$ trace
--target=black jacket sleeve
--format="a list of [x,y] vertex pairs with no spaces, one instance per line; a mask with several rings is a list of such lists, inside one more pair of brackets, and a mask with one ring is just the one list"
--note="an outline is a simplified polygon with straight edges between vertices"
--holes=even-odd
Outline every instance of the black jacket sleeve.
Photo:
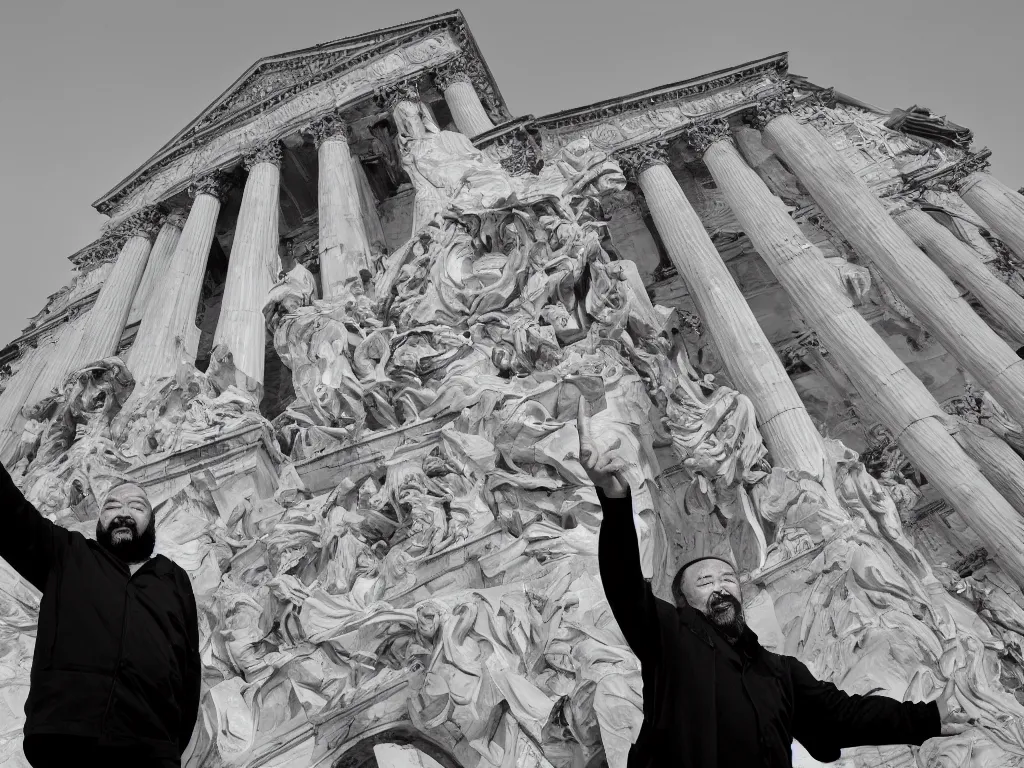
[[200,643],[197,605],[189,576],[183,571],[179,571],[179,580],[184,583],[180,587],[184,593],[186,609],[186,629],[188,640],[187,658],[183,686],[182,701],[178,703],[181,715],[181,728],[178,739],[180,751],[183,754],[191,739],[198,717],[202,679],[202,664],[200,656]]
[[919,746],[926,740],[940,735],[941,726],[938,708],[935,703],[901,702],[884,696],[847,694],[833,684],[816,680],[806,666],[796,659],[788,657],[795,705],[793,736],[819,761],[830,762],[839,758],[841,749],[866,745],[909,744]]
[[41,515],[16,486],[5,468],[0,464],[0,522],[4,528],[0,538],[0,556],[17,572],[40,591],[44,590],[48,575],[69,546],[70,532]]
[[643,578],[638,541],[633,521],[633,510],[631,494],[623,498],[607,498],[598,487],[597,494],[603,511],[598,550],[600,575],[605,594],[613,614],[627,642],[642,664],[657,664],[660,653],[660,635],[655,598],[648,582]]

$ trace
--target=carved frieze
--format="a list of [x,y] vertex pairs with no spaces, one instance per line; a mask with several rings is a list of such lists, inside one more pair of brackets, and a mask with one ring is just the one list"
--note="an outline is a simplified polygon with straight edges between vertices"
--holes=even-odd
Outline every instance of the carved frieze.
[[244,155],[243,164],[247,171],[256,165],[265,163],[274,165],[280,168],[282,163],[283,157],[282,146],[279,140],[273,140],[264,144],[258,146]]
[[731,141],[732,136],[728,120],[714,118],[694,121],[684,132],[684,136],[690,147],[696,152],[699,157],[703,155],[712,144],[718,141],[727,140]]
[[617,151],[615,156],[628,180],[634,181],[647,169],[657,164],[668,165],[668,159],[667,151],[668,141],[657,141],[645,143]]
[[793,109],[795,99],[791,89],[779,89],[758,99],[751,109],[745,115],[745,121],[753,127],[759,130],[763,130],[771,120],[781,115],[790,113]]
[[229,175],[221,171],[218,171],[205,175],[195,180],[189,189],[189,194],[193,199],[200,194],[206,194],[217,198],[221,203],[225,202],[230,191],[233,185],[232,180]]

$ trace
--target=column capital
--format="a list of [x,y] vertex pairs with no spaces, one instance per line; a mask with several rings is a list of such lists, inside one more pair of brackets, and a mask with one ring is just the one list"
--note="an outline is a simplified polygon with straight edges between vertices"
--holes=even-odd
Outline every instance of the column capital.
[[732,141],[732,134],[728,121],[720,118],[694,120],[683,132],[683,136],[693,150],[702,157],[711,145],[719,141]]
[[152,240],[159,231],[165,211],[158,206],[152,206],[139,211],[131,215],[117,228],[119,233],[128,237],[141,236]]
[[185,209],[178,208],[167,213],[163,218],[162,223],[173,226],[182,230],[187,220],[187,212]]
[[229,175],[222,171],[217,171],[198,178],[192,184],[189,189],[190,196],[194,199],[200,194],[204,194],[212,196],[224,203],[233,185]]
[[988,156],[977,153],[967,153],[954,167],[947,179],[949,186],[955,191],[959,192],[964,182],[972,175],[977,172],[982,172],[987,170],[989,166]]
[[660,140],[650,142],[619,150],[615,154],[615,158],[619,163],[627,179],[635,181],[647,169],[656,165],[668,165],[667,141]]
[[283,155],[280,141],[276,139],[255,147],[246,154],[243,159],[243,165],[247,171],[257,164],[267,163],[272,164],[280,168],[282,163]]
[[744,118],[749,125],[759,130],[763,130],[771,120],[781,115],[790,113],[793,108],[795,99],[792,90],[787,88],[774,91],[760,97],[747,113]]
[[463,54],[459,54],[437,66],[432,73],[435,85],[442,92],[455,83],[462,82],[473,84],[473,63]]
[[420,102],[419,90],[415,81],[406,79],[395,83],[377,88],[374,93],[375,102],[381,108],[391,112],[400,101]]
[[302,132],[311,136],[318,150],[323,142],[332,139],[348,141],[349,135],[349,125],[338,112],[332,112],[315,120],[303,128]]

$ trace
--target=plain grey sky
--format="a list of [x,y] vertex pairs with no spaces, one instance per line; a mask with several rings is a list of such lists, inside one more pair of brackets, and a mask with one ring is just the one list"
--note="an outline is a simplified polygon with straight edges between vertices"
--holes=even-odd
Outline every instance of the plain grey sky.
[[992,173],[1015,188],[1024,185],[1020,45],[1024,30],[1024,0],[702,0],[506,0],[360,0],[8,0],[0,13],[0,71],[5,73],[0,92],[0,220],[5,234],[4,279],[0,289],[0,346],[16,337],[46,298],[72,277],[67,257],[95,238],[104,219],[89,204],[146,160],[259,58],[427,16],[461,7],[513,115],[540,115],[676,81],[782,51],[790,51],[790,70],[884,108],[922,104],[975,131],[977,143],[993,149]]

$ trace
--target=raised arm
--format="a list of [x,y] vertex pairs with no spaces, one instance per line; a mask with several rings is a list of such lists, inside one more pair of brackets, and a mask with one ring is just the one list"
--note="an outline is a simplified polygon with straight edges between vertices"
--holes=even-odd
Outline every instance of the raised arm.
[[0,556],[17,572],[40,591],[44,590],[49,573],[68,546],[70,536],[68,531],[43,517],[24,496],[14,483],[6,469],[0,464],[0,521],[3,525],[3,533],[0,537]]
[[790,657],[789,661],[795,704],[793,736],[818,760],[828,762],[839,758],[841,749],[865,745],[909,744],[920,746],[925,740],[941,735],[940,707],[934,702],[924,703],[904,702],[878,695],[847,694],[831,683],[818,681],[800,660]]
[[657,614],[654,596],[642,573],[638,541],[634,525],[631,492],[625,477],[626,463],[617,453],[620,443],[617,438],[604,451],[600,450],[591,433],[587,403],[580,398],[577,424],[580,436],[580,461],[595,487],[603,511],[598,550],[601,580],[611,610],[628,644],[643,664],[656,663],[660,647]]

